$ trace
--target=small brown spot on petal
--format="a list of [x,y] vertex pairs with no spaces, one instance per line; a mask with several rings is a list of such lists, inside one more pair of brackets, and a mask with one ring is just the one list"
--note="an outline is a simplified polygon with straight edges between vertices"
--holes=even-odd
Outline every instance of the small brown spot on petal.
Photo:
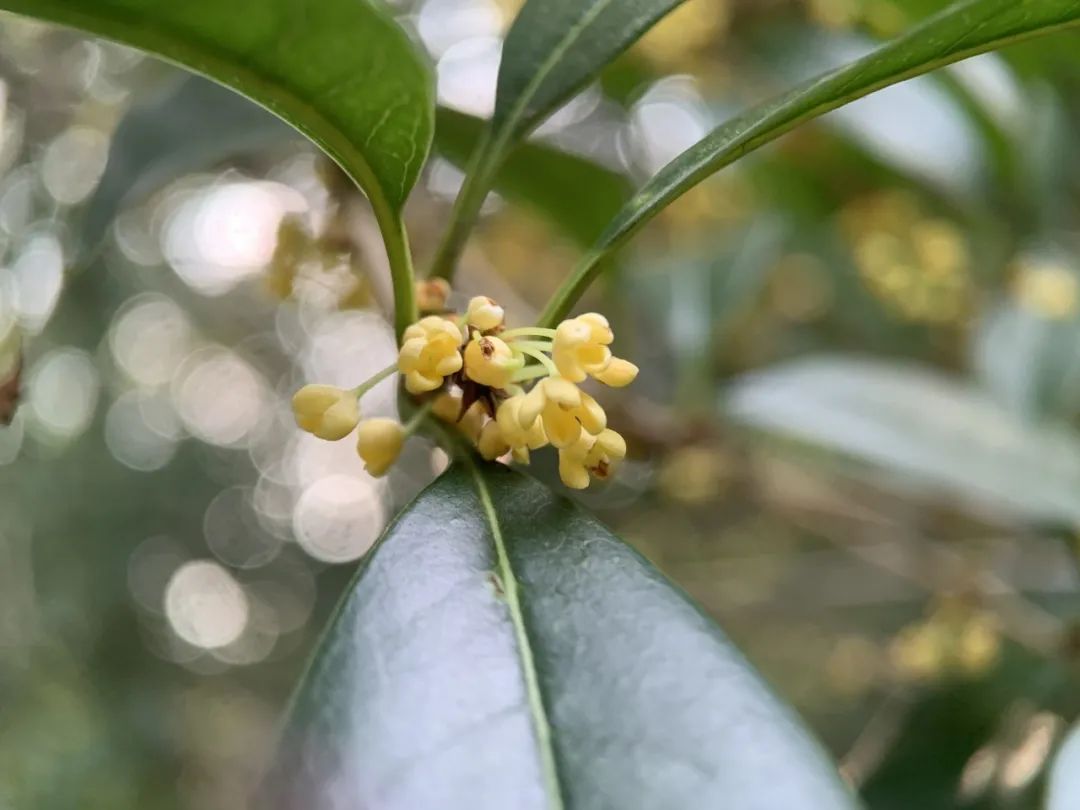
[[606,479],[610,476],[611,468],[607,460],[602,459],[589,469],[593,476],[601,480]]

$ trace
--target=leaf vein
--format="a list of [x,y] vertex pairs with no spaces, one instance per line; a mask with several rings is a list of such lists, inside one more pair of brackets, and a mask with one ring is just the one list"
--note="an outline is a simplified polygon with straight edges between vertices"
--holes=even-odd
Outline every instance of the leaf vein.
[[538,677],[531,643],[525,623],[516,576],[509,557],[498,516],[489,489],[475,461],[470,458],[467,462],[471,471],[475,486],[491,531],[506,602],[514,628],[525,681],[529,707],[537,739],[542,768],[547,787],[548,804],[551,810],[563,810],[562,790],[555,757],[550,725]]

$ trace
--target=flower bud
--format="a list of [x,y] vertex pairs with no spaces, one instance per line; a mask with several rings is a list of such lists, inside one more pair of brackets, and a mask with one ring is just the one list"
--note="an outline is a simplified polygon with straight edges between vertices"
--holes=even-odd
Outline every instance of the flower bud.
[[446,310],[451,288],[446,279],[440,278],[422,279],[416,282],[416,290],[417,308],[421,313],[442,312]]
[[504,309],[491,299],[485,296],[476,296],[470,300],[466,313],[466,319],[469,324],[482,332],[495,329],[502,325],[504,320]]
[[581,489],[588,487],[592,476],[600,480],[606,480],[613,474],[615,465],[626,456],[626,444],[624,438],[614,430],[604,429],[596,437],[584,432],[577,441],[559,451],[559,474],[564,484],[570,488]]
[[360,418],[360,411],[356,394],[330,385],[305,385],[293,397],[292,404],[297,425],[302,429],[322,439],[335,441],[345,437],[355,428]]
[[587,313],[575,318],[563,321],[556,329],[552,350],[552,358],[561,376],[573,382],[583,382],[588,375],[595,375],[604,370],[611,360],[611,353],[608,347],[614,337],[606,318],[596,313]]
[[507,343],[496,337],[482,336],[469,342],[465,350],[464,357],[465,375],[474,381],[493,388],[504,388],[510,384],[513,374],[524,366],[524,358],[520,355],[516,355]]
[[357,451],[365,463],[365,469],[371,476],[378,477],[384,475],[397,459],[403,446],[406,436],[403,426],[395,420],[384,418],[371,418],[360,423],[358,432]]

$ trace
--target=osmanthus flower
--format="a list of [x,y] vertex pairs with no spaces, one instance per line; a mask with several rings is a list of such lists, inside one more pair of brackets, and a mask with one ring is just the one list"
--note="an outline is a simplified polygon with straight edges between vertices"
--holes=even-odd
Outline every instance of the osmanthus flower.
[[578,441],[583,430],[595,435],[606,428],[606,414],[594,398],[583,392],[573,383],[563,378],[554,376],[540,380],[524,398],[518,410],[518,421],[521,428],[528,431],[539,421],[542,425],[544,432],[551,444],[557,448],[564,448]]
[[559,450],[559,469],[560,477],[567,486],[576,489],[585,489],[589,484],[592,477],[604,481],[610,477],[616,464],[626,457],[626,444],[624,438],[614,430],[604,429],[598,435],[582,434],[578,441]]
[[560,375],[571,382],[579,383],[591,376],[611,386],[620,387],[631,383],[638,373],[637,367],[628,361],[614,357],[608,347],[614,341],[614,335],[607,319],[598,313],[588,313],[564,321],[557,327],[552,343],[552,359]]
[[467,324],[482,332],[496,330],[504,324],[504,309],[493,300],[485,296],[475,296],[469,302],[465,316]]
[[460,325],[446,318],[438,316],[427,316],[410,326],[404,333],[402,346],[399,353],[399,367],[405,378],[405,387],[411,394],[419,394],[435,390],[441,387],[445,378],[462,369],[463,359],[459,350],[464,338]]
[[514,352],[510,345],[496,336],[485,336],[478,333],[466,346],[464,354],[464,363],[465,373],[468,378],[482,385],[497,389],[504,389],[511,384],[514,374],[525,365],[525,358],[522,354]]
[[[593,479],[606,479],[626,454],[625,440],[607,426],[607,416],[598,401],[578,386],[590,379],[614,387],[627,385],[638,375],[637,366],[610,353],[615,336],[606,318],[593,312],[565,320],[555,328],[534,326],[507,329],[503,307],[486,296],[475,296],[461,316],[447,309],[450,289],[441,282],[420,282],[416,289],[423,311],[430,312],[405,330],[396,363],[352,391],[317,385],[304,387],[293,400],[298,426],[325,439],[340,439],[357,427],[357,449],[370,475],[384,475],[399,455],[405,441],[430,414],[450,426],[485,459],[494,460],[509,455],[519,463],[529,464],[531,452],[550,444],[559,451],[559,474],[568,487],[583,488]],[[406,425],[384,418],[361,420],[358,399],[377,382],[395,372],[402,373],[405,388],[419,407]]]
[[525,395],[517,394],[505,400],[497,407],[496,420],[503,437],[508,444],[516,461],[525,464],[529,463],[529,451],[541,448],[549,443],[541,420],[535,420],[528,429],[521,427],[520,410]]

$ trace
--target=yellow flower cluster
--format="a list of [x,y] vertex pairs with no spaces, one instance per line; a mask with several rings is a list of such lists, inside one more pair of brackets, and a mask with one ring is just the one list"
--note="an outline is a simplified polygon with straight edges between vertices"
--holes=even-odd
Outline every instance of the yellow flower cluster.
[[[372,476],[384,474],[399,454],[405,440],[429,410],[442,421],[454,424],[485,459],[493,460],[509,454],[520,463],[529,463],[529,452],[550,444],[558,450],[560,476],[567,487],[586,488],[592,478],[606,479],[627,453],[624,438],[608,427],[604,409],[578,385],[590,378],[614,388],[630,384],[639,372],[635,365],[610,353],[614,335],[605,317],[592,312],[563,321],[557,328],[528,327],[506,330],[504,309],[491,299],[480,295],[471,299],[463,316],[445,311],[446,289],[428,287],[424,292],[426,311],[443,310],[443,314],[427,314],[405,331],[396,365],[357,389],[348,391],[312,384],[298,392],[293,401],[298,426],[324,439],[337,440],[349,434],[359,423],[358,450]],[[426,401],[415,419],[404,427],[387,418],[361,421],[357,400],[369,387],[396,369],[403,375],[406,391]]]
[[609,348],[615,337],[605,317],[594,312],[566,320],[554,329],[533,327],[505,330],[503,309],[490,299],[479,296],[471,300],[463,320],[462,375],[455,382],[459,391],[445,391],[436,407],[436,416],[456,422],[484,458],[493,459],[509,453],[520,463],[529,463],[529,452],[550,444],[558,450],[560,476],[567,487],[586,488],[591,478],[606,479],[626,454],[625,440],[608,426],[605,412],[594,398],[577,385],[591,378],[613,387],[627,386],[639,372],[631,362],[613,356]]
[[909,321],[937,324],[955,323],[964,315],[973,298],[972,265],[969,245],[962,231],[951,221],[925,215],[918,199],[907,193],[880,193],[855,201],[841,212],[841,225],[850,244],[855,265],[866,288],[896,314]]

